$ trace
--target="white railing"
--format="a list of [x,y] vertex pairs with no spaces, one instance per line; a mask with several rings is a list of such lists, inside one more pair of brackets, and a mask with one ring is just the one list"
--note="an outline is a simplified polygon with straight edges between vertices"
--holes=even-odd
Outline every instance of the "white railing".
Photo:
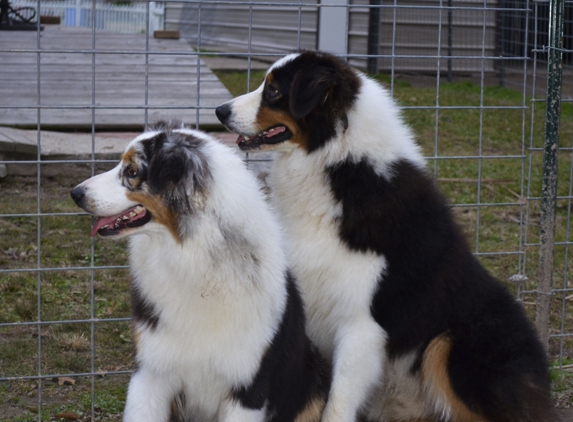
[[[95,22],[96,30],[119,33],[146,33],[147,2],[134,2],[124,5],[116,5],[97,1],[95,7]],[[47,0],[40,0],[40,14],[50,16],[60,16],[62,26],[75,26],[91,28],[93,24],[93,0],[61,0],[57,1]],[[149,27],[150,33],[164,28],[164,4],[160,2],[149,2]],[[12,7],[32,7],[37,9],[38,4],[37,0],[10,0]]]

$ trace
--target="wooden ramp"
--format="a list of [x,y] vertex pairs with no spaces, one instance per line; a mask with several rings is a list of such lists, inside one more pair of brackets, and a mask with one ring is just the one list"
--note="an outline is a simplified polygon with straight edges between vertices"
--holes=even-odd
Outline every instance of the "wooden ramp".
[[36,128],[39,120],[43,129],[91,129],[93,121],[97,130],[139,130],[144,126],[146,108],[148,113],[147,122],[151,123],[161,118],[178,118],[189,124],[199,123],[202,127],[219,126],[213,107],[231,99],[230,93],[184,40],[155,39],[150,36],[148,48],[145,34],[115,34],[96,32],[94,49],[91,29],[70,28],[47,25],[41,33],[39,48],[36,31],[1,31],[0,36],[0,125]]

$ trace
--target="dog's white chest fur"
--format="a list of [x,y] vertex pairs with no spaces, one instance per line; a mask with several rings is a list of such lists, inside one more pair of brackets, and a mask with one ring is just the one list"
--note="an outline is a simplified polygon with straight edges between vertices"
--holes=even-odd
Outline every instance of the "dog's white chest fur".
[[296,149],[287,156],[280,156],[276,159],[271,178],[275,204],[285,226],[292,269],[300,283],[307,311],[309,335],[324,353],[332,357],[337,331],[342,326],[355,320],[371,319],[370,305],[379,278],[385,265],[385,258],[376,254],[352,251],[342,242],[338,234],[337,220],[342,214],[341,204],[334,201],[323,165],[315,162],[318,158]]
[[[153,305],[159,313],[159,324],[156,330],[142,325],[138,343],[138,361],[143,366],[172,379],[178,379],[187,400],[188,407],[199,409],[208,417],[213,417],[219,410],[220,403],[229,397],[229,387],[242,385],[250,381],[259,368],[261,353],[271,341],[284,308],[283,295],[274,308],[267,305],[281,285],[263,286],[260,269],[251,281],[246,273],[234,274],[234,270],[239,267],[231,261],[240,260],[240,256],[217,257],[217,243],[225,241],[222,235],[212,228],[216,227],[211,221],[202,221],[196,229],[195,242],[188,244],[177,244],[170,235],[135,235],[130,240],[131,266],[139,289],[144,297],[153,298]],[[217,262],[220,258],[225,260],[225,266]],[[181,248],[187,249],[183,254]]]
[[[349,250],[338,234],[337,218],[341,218],[341,204],[336,203],[331,192],[322,154],[308,154],[303,151],[295,150],[276,159],[271,181],[277,208],[281,214],[287,237],[291,268],[300,283],[307,313],[307,331],[310,337],[324,354],[333,361],[333,380],[329,402],[322,417],[323,421],[343,421],[354,420],[356,416],[356,404],[362,402],[381,381],[383,370],[387,334],[371,315],[370,305],[385,265],[384,257],[371,252],[365,253]],[[348,370],[352,368],[352,377],[336,376]]]

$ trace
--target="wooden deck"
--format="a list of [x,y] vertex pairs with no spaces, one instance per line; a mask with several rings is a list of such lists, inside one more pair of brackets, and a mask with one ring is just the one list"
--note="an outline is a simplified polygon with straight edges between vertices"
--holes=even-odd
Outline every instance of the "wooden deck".
[[[0,125],[36,128],[38,123],[38,104],[45,108],[40,109],[41,129],[91,129],[93,119],[97,130],[140,130],[145,123],[144,105],[148,105],[148,123],[163,118],[178,118],[189,124],[197,123],[197,110],[188,107],[212,107],[199,109],[199,124],[204,127],[219,125],[212,108],[232,98],[230,93],[203,62],[199,62],[192,48],[183,40],[149,39],[150,54],[146,55],[146,35],[115,34],[96,32],[95,43],[96,54],[92,53],[92,30],[47,25],[41,34],[39,61],[37,33],[32,31],[1,31],[0,36]],[[146,70],[147,74],[147,103],[146,98]],[[198,86],[201,97],[197,101]],[[96,105],[94,118],[92,105]],[[19,51],[7,52],[8,48]],[[38,81],[38,62],[40,67]]]

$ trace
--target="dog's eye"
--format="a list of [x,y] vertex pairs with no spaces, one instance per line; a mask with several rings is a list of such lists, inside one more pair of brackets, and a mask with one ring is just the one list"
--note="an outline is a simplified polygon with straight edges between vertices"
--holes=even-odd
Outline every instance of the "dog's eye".
[[127,177],[132,178],[136,177],[137,175],[137,171],[131,168],[128,168],[125,173]]
[[267,94],[272,97],[276,97],[279,93],[279,91],[277,87],[271,84],[269,84],[268,86],[267,84],[266,90]]

